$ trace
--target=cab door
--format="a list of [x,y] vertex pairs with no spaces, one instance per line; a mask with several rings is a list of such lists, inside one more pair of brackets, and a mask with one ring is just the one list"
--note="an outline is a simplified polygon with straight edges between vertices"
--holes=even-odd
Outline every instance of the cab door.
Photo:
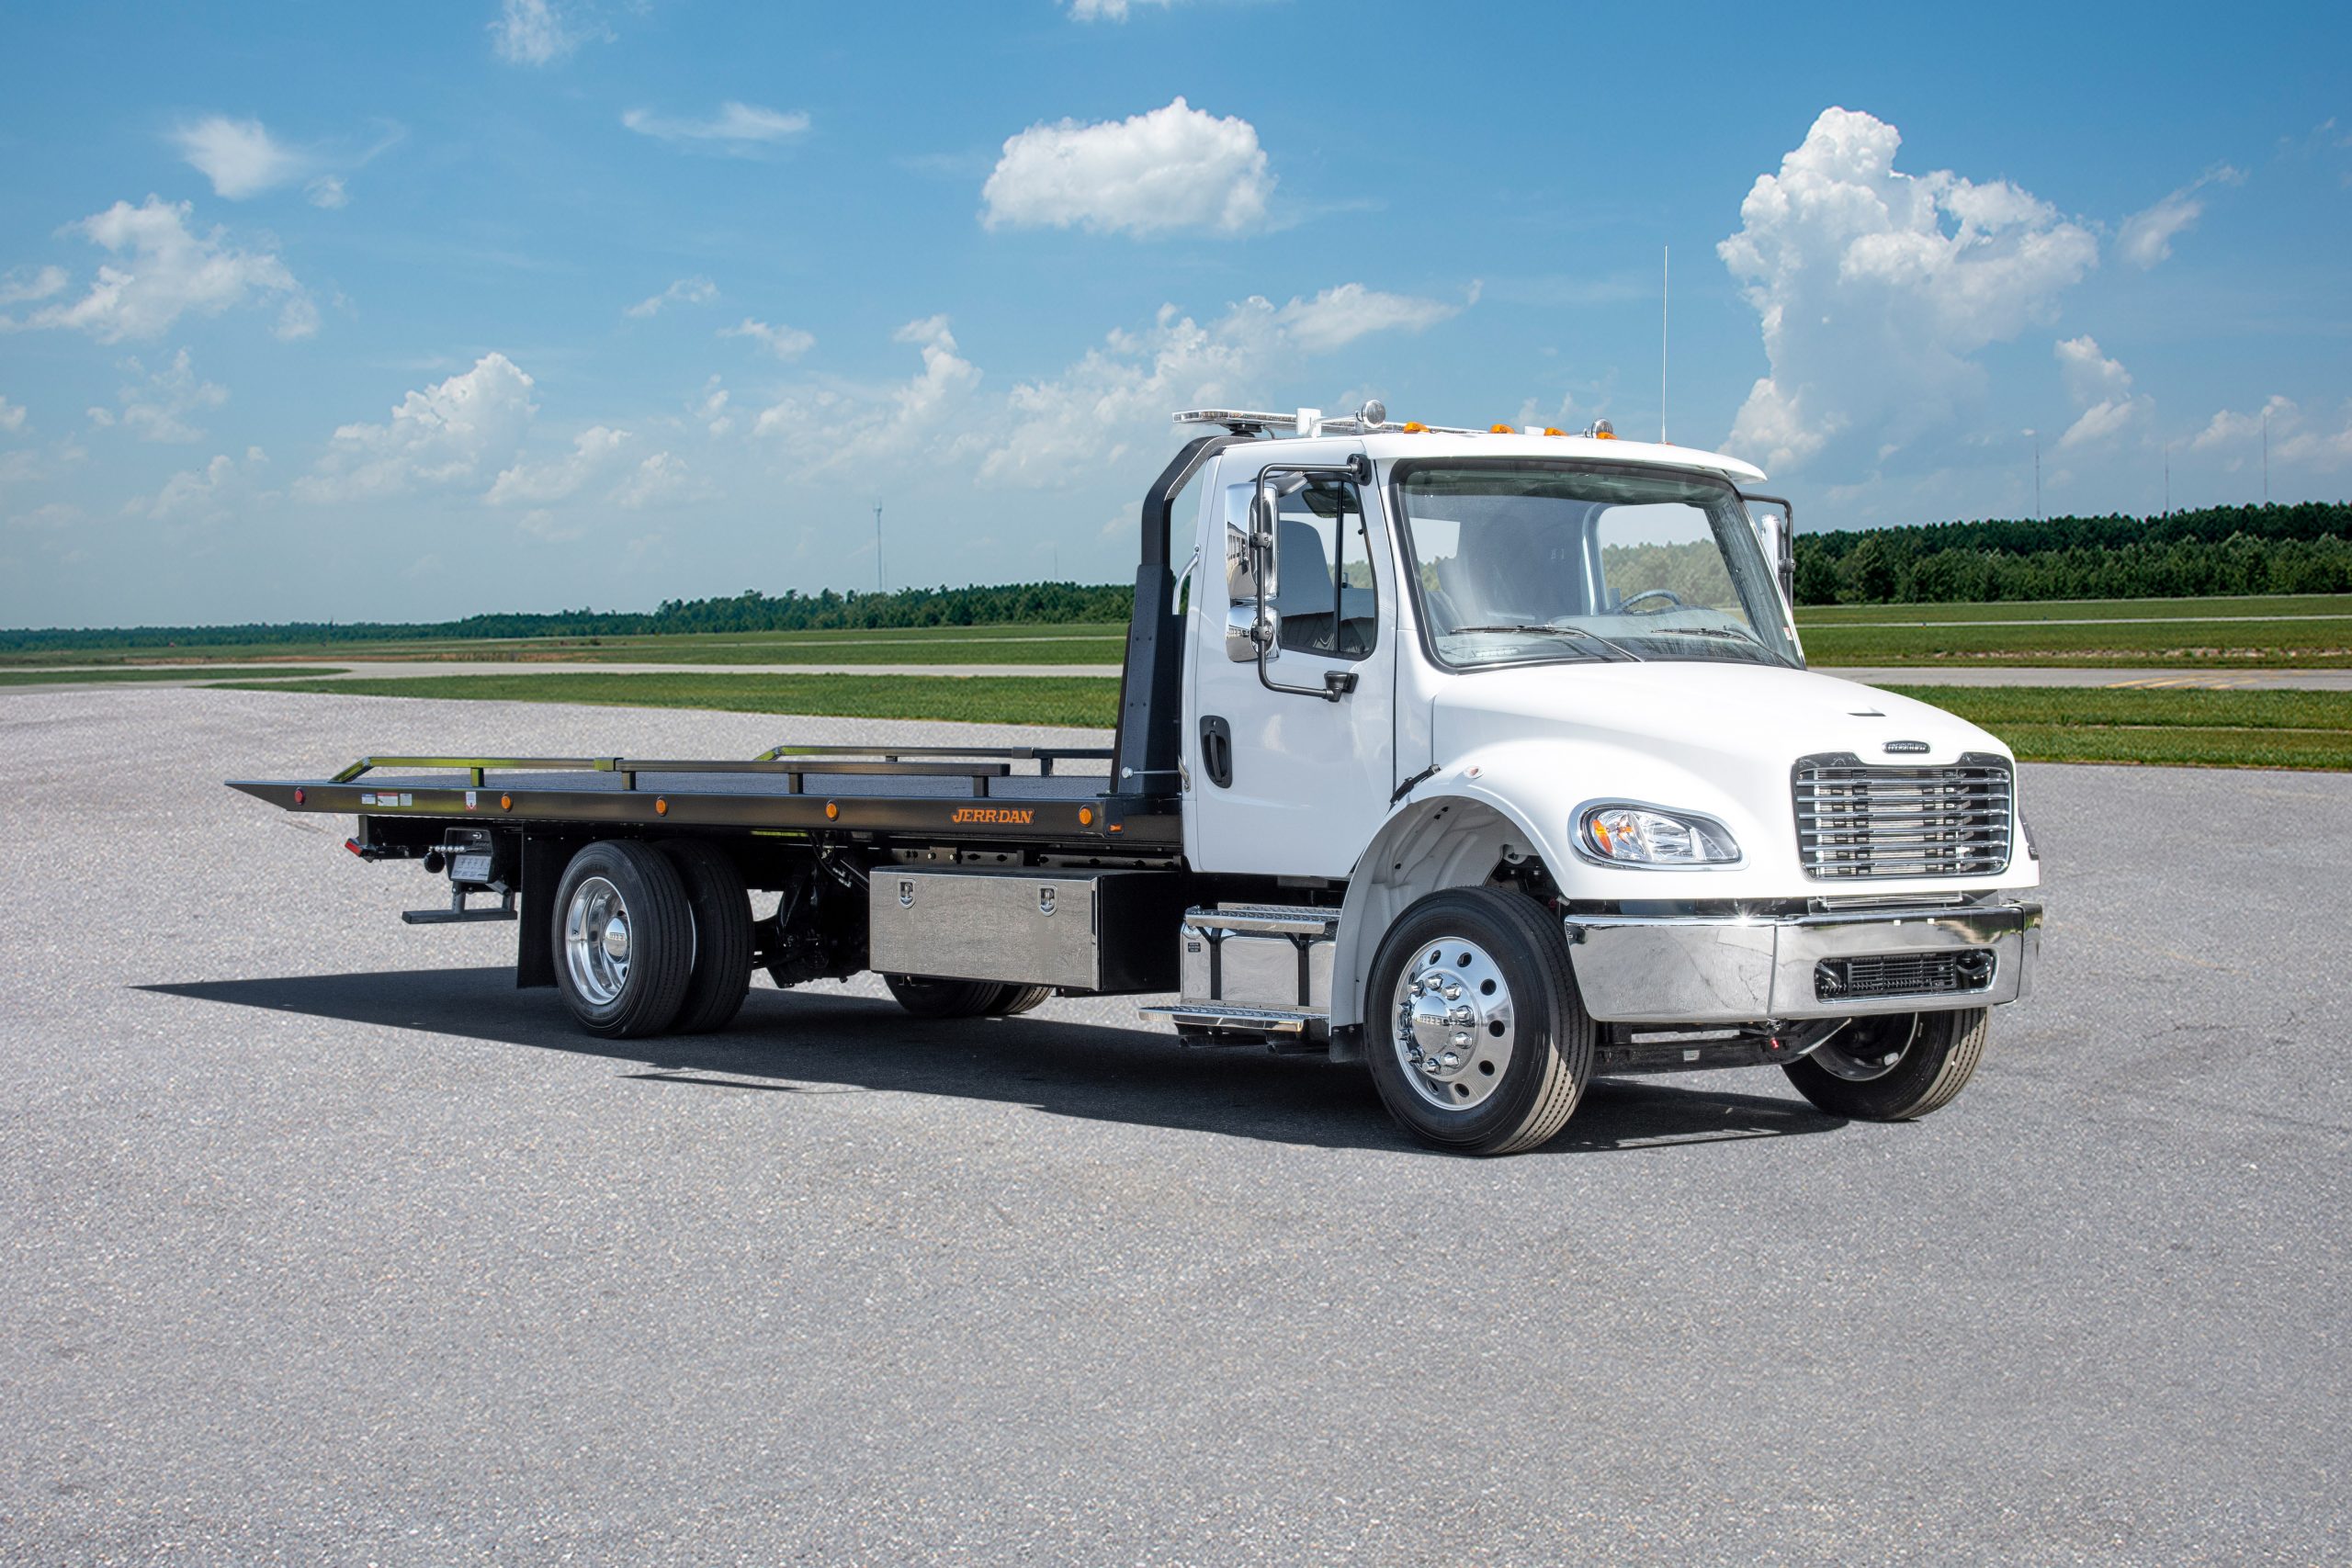
[[1259,474],[1301,466],[1271,455],[1247,469],[1228,459],[1219,471],[1220,494],[1204,498],[1203,564],[1193,599],[1192,674],[1186,701],[1187,853],[1196,871],[1344,878],[1385,816],[1394,788],[1395,580],[1374,487],[1326,473],[1276,502],[1269,602],[1281,621],[1262,674],[1255,658],[1238,661],[1228,655],[1227,627],[1235,603],[1226,568],[1227,542],[1246,536]]

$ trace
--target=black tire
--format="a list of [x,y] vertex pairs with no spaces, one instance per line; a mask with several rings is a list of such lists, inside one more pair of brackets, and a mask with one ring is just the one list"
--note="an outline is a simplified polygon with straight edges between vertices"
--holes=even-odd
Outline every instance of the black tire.
[[[1969,1081],[1981,1059],[1989,1027],[1989,1008],[1856,1019],[1810,1055],[1783,1066],[1788,1078],[1803,1096],[1826,1112],[1851,1120],[1902,1121],[1924,1116],[1949,1103]],[[1851,1076],[1859,1071],[1876,1075],[1862,1078]]]
[[672,1029],[680,1033],[708,1032],[724,1027],[739,1013],[748,991],[752,966],[752,940],[748,889],[730,858],[714,846],[699,840],[668,840],[659,846],[678,874],[687,897],[694,926],[694,956],[684,998]]
[[[1392,927],[1374,955],[1365,1002],[1365,1052],[1376,1087],[1391,1115],[1416,1139],[1436,1148],[1464,1154],[1502,1155],[1535,1148],[1555,1135],[1571,1117],[1590,1077],[1597,1030],[1579,999],[1561,925],[1542,905],[1518,892],[1480,887],[1441,891],[1416,901]],[[1427,1036],[1403,1022],[1399,1009],[1423,1005],[1400,998],[1399,987],[1424,983],[1406,974],[1409,964],[1422,976],[1470,977],[1474,988],[1447,1001],[1477,1009],[1476,1021],[1445,1041],[1467,1040],[1459,1068],[1440,1078],[1408,1058],[1427,1044]],[[1489,1037],[1504,1043],[1500,1060],[1486,1055]]]
[[994,982],[891,975],[883,976],[887,987],[901,1007],[917,1017],[934,1019],[961,1019],[979,1017],[989,1013],[1004,987]]
[[1044,987],[1007,985],[1000,987],[1001,995],[985,1010],[990,1016],[1014,1016],[1031,1011],[1052,997],[1052,987]]
[[[663,1032],[678,1015],[691,973],[695,938],[687,895],[670,860],[653,846],[627,840],[589,844],[571,858],[559,885],[550,932],[559,991],[581,1029],[608,1039],[641,1037]],[[576,954],[569,931],[579,901],[586,916],[605,895],[586,886],[600,878],[627,920],[618,969],[596,967],[594,953],[612,953],[606,942],[583,939]],[[605,919],[594,930],[607,931],[612,921]]]

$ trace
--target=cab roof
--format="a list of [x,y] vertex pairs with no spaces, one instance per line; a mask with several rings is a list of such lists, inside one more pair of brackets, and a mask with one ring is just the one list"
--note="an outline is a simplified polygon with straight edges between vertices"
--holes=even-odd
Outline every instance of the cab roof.
[[1319,410],[1301,409],[1288,414],[1213,408],[1181,412],[1172,416],[1179,424],[1221,424],[1233,433],[1313,443],[1352,437],[1351,446],[1376,462],[1418,458],[1535,457],[1697,468],[1719,473],[1738,485],[1764,481],[1765,472],[1741,459],[1700,448],[1617,438],[1605,420],[1575,434],[1552,428],[1495,426],[1486,429],[1389,422],[1381,404],[1373,401],[1356,414],[1326,418]]

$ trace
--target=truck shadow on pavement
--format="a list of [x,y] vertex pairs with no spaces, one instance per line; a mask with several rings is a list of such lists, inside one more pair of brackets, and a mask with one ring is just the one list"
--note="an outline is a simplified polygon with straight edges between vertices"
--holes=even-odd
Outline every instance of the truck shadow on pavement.
[[[1310,1056],[1278,1056],[1258,1046],[1185,1048],[1159,1032],[1028,1017],[952,1021],[916,1020],[888,1001],[840,995],[754,989],[734,1024],[713,1034],[608,1042],[576,1032],[552,992],[516,990],[510,969],[497,966],[156,984],[133,987],[153,994],[546,1050],[629,1065],[618,1077],[653,1091],[907,1092],[1030,1105],[1048,1113],[1315,1146],[1420,1152],[1388,1119],[1365,1072]],[[1598,1081],[1567,1129],[1538,1155],[1617,1152],[1833,1131],[1845,1123],[1803,1101],[1643,1079]]]

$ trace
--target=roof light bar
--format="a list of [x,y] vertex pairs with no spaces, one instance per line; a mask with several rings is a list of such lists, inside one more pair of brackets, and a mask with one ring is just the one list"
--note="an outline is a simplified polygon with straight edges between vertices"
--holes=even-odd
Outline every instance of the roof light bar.
[[1471,435],[1490,434],[1616,439],[1610,421],[1597,420],[1581,431],[1568,432],[1555,427],[1496,423],[1487,427],[1446,426],[1414,421],[1390,423],[1385,407],[1374,399],[1354,414],[1327,418],[1319,409],[1301,408],[1290,412],[1213,408],[1176,412],[1171,417],[1177,424],[1219,424],[1237,434],[1252,436],[1368,434],[1385,432]]

